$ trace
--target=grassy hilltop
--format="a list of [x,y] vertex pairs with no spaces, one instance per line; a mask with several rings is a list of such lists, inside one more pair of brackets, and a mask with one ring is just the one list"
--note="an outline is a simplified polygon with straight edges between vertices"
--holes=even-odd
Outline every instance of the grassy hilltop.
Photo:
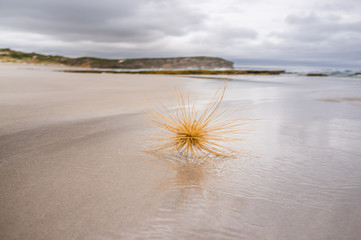
[[41,64],[60,64],[68,66],[96,68],[138,69],[158,69],[162,68],[169,69],[183,69],[188,68],[209,69],[220,68],[233,69],[233,63],[224,59],[213,57],[189,57],[167,58],[151,58],[129,59],[106,59],[90,57],[85,57],[73,58],[55,55],[46,55],[35,53],[26,53],[5,48],[6,49],[0,49],[0,61],[5,62],[15,62]]
[[[0,62],[30,63],[35,64],[59,64],[65,66],[92,68],[98,68],[100,69],[68,70],[64,70],[64,72],[89,73],[107,73],[120,74],[124,73],[133,74],[164,74],[187,75],[226,75],[241,74],[264,75],[270,75],[281,74],[286,72],[282,70],[278,71],[260,70],[234,70],[232,62],[220,58],[212,57],[189,57],[167,58],[152,58],[130,59],[107,59],[88,57],[71,58],[57,55],[47,55],[35,53],[26,53],[12,50],[8,48],[0,49]],[[125,69],[120,72],[119,69]],[[113,70],[105,70],[107,69],[115,69]],[[214,70],[216,69],[224,69],[222,70]]]

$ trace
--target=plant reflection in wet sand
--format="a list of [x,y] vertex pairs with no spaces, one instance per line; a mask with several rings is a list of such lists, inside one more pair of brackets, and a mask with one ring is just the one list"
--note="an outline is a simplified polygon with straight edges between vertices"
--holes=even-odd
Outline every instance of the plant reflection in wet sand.
[[214,191],[213,192],[212,182],[220,176],[220,170],[214,166],[206,166],[202,164],[187,164],[183,165],[173,165],[171,169],[174,169],[173,175],[163,180],[157,188],[157,194],[163,195],[166,200],[161,208],[171,209],[176,212],[191,207],[195,203],[200,204],[204,202],[214,201],[217,197]]

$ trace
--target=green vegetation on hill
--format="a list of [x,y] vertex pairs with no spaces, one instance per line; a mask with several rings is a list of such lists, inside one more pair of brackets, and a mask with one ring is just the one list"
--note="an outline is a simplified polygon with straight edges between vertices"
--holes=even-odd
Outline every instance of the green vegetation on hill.
[[102,66],[111,68],[117,64],[118,60],[96,58],[88,57],[72,58],[55,55],[47,55],[35,53],[26,53],[12,50],[8,48],[0,49],[0,60],[7,62],[14,62],[33,63],[56,64],[60,64],[69,66],[88,67],[92,67],[92,65]]
[[245,75],[243,74],[252,75],[276,75],[286,73],[282,70],[152,70],[120,71],[116,71],[94,70],[61,70],[62,72],[75,73],[91,73],[98,74],[102,73],[113,74],[155,74],[178,75]]
[[0,58],[3,59],[8,59],[9,61],[13,59],[14,60],[24,60],[25,62],[29,60],[30,61],[31,60],[41,62],[57,62],[62,58],[61,56],[57,56],[45,55],[34,53],[26,53],[12,50],[8,48],[4,48],[6,49],[0,49]]
[[55,55],[46,55],[35,53],[26,53],[12,50],[8,48],[0,49],[0,61],[5,62],[13,62],[49,64],[60,64],[68,66],[96,68],[107,68],[130,69],[178,69],[194,68],[199,69],[211,69],[220,68],[233,69],[233,63],[224,59],[212,57],[189,57],[167,58],[152,58],[130,59],[106,59],[90,57],[86,57],[72,58]]

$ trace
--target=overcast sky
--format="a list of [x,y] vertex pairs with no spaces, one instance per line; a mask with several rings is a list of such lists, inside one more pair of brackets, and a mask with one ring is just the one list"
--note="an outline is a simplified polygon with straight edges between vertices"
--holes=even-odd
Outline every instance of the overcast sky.
[[278,65],[279,64],[312,64],[361,66],[361,0],[206,0],[103,0],[99,1],[79,0],[0,0],[0,48],[7,47],[24,51],[71,56],[93,56],[113,58],[196,56],[218,56],[241,63]]

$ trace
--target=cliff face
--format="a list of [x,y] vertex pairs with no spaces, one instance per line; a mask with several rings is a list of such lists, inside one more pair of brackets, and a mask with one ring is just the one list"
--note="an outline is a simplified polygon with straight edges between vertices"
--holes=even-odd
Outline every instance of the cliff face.
[[60,56],[56,56],[33,53],[25,53],[8,49],[0,49],[0,61],[34,63],[38,63],[61,64],[69,66],[83,67],[102,68],[134,69],[211,69],[217,69],[222,68],[229,69],[233,69],[233,63],[224,59],[213,57],[189,57],[167,58],[154,58],[132,59],[106,59],[86,57],[76,58],[71,58]]

